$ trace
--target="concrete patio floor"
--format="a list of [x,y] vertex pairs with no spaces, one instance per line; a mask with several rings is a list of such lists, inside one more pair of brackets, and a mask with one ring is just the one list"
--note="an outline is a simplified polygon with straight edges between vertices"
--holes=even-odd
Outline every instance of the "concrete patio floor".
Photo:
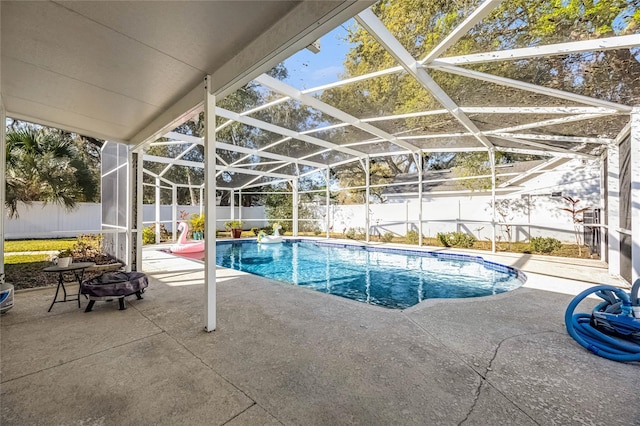
[[424,425],[565,424],[640,425],[640,365],[615,363],[588,353],[566,334],[562,315],[572,296],[539,289],[589,285],[531,273],[526,286],[505,294],[476,299],[430,300],[404,311],[388,310],[226,269],[218,269],[218,329],[212,333],[203,332],[203,277],[201,263],[146,250],[144,267],[151,279],[143,300],[128,299],[128,310],[118,311],[116,302],[97,302],[92,313],[86,313],[73,302],[58,304],[47,314],[54,289],[17,293],[15,308],[1,317],[1,425],[89,425],[198,424],[259,425],[409,424]]

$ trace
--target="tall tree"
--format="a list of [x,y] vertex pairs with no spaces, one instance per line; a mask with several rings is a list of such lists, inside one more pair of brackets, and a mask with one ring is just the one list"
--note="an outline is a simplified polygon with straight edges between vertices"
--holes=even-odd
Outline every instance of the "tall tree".
[[59,204],[69,209],[74,208],[79,201],[89,200],[94,201],[99,193],[99,185],[97,177],[83,158],[72,138],[67,134],[50,129],[29,125],[21,125],[10,129],[6,136],[6,203],[10,216],[18,217],[18,202],[29,204],[34,201]]
[[[638,33],[640,18],[640,0],[552,0],[548,1],[516,0],[501,3],[492,13],[480,22],[443,55],[450,56],[515,48],[523,48],[562,42]],[[640,99],[640,64],[637,50],[619,49],[507,61],[492,62],[467,66],[475,70],[629,105],[637,104]],[[413,0],[397,1],[381,0],[373,6],[373,11],[414,58],[422,59],[480,4],[482,0]],[[323,91],[321,99],[360,118],[442,109],[441,105],[414,79],[404,73],[394,73]],[[426,70],[457,104],[463,106],[517,106],[566,105],[566,101],[433,70]],[[352,46],[344,62],[344,78],[354,77],[398,65],[391,55],[361,26],[350,27],[347,40]],[[392,121],[383,121],[374,123],[391,134],[433,134],[465,131],[451,115],[439,114]],[[545,132],[581,135],[617,133],[623,126],[624,116],[566,124],[562,128],[546,127]],[[480,175],[489,164],[472,154],[456,154],[454,163],[446,155],[429,158],[429,165],[436,168],[435,160],[440,159],[456,167],[460,176]],[[525,120],[536,121],[536,117],[476,114],[470,117],[481,128],[497,128],[520,124]],[[514,155],[504,155],[497,159],[502,162],[515,161]],[[453,139],[445,142],[453,147],[457,143]]]

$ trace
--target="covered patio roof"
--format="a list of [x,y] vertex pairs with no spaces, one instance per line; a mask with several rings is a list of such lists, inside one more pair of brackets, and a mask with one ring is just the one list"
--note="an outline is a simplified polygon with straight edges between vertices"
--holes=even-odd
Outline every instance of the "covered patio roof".
[[255,76],[317,39],[323,33],[368,6],[372,2],[326,1],[288,1],[187,1],[183,2],[111,1],[3,1],[1,7],[2,100],[8,116],[104,139],[135,145],[172,128],[203,102],[202,83],[206,75],[212,75],[212,91],[222,97],[246,83],[246,76]]

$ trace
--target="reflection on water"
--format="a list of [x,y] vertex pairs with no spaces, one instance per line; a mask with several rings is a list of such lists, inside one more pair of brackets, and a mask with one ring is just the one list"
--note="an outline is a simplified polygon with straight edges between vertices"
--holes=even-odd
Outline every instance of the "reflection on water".
[[495,294],[510,290],[522,284],[513,271],[503,272],[486,267],[479,261],[437,258],[435,254],[424,253],[420,255],[377,251],[371,248],[318,245],[309,241],[286,241],[280,244],[257,244],[253,241],[238,242],[218,242],[217,247],[217,265],[226,267],[305,287],[367,303],[393,308],[406,308],[428,298],[450,298],[473,297]]

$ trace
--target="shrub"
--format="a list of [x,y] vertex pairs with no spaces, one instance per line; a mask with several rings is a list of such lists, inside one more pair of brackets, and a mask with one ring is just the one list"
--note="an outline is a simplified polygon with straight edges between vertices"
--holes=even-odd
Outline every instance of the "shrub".
[[405,237],[405,239],[406,243],[411,244],[418,244],[419,240],[419,235],[418,231],[410,230],[412,231],[408,231]]
[[561,248],[562,245],[560,241],[554,238],[550,237],[547,238],[543,237],[533,237],[530,242],[531,250],[535,252],[546,253],[550,253]]
[[362,240],[366,238],[366,234],[363,228],[355,227],[357,228],[349,228],[345,234],[346,238],[351,239],[358,240]]
[[75,255],[84,259],[94,258],[102,253],[103,249],[102,247],[103,237],[102,235],[97,235],[88,234],[84,235],[79,235],[72,249]]
[[448,233],[437,233],[437,238],[440,243],[446,247],[451,247],[470,248],[474,245],[477,240],[474,236],[463,232],[450,232]]
[[393,240],[394,234],[391,232],[385,232],[380,238],[382,242],[390,242]]
[[314,235],[317,236],[321,234],[322,232],[320,228],[316,227],[313,230]]
[[[143,229],[142,234],[143,244],[155,244],[155,224],[153,224],[148,226]],[[160,236],[161,240],[165,240],[166,241],[169,237],[169,233],[165,228],[164,224],[160,224]]]
[[142,236],[143,244],[154,244],[155,242],[155,226],[150,226],[146,227],[143,229]]

